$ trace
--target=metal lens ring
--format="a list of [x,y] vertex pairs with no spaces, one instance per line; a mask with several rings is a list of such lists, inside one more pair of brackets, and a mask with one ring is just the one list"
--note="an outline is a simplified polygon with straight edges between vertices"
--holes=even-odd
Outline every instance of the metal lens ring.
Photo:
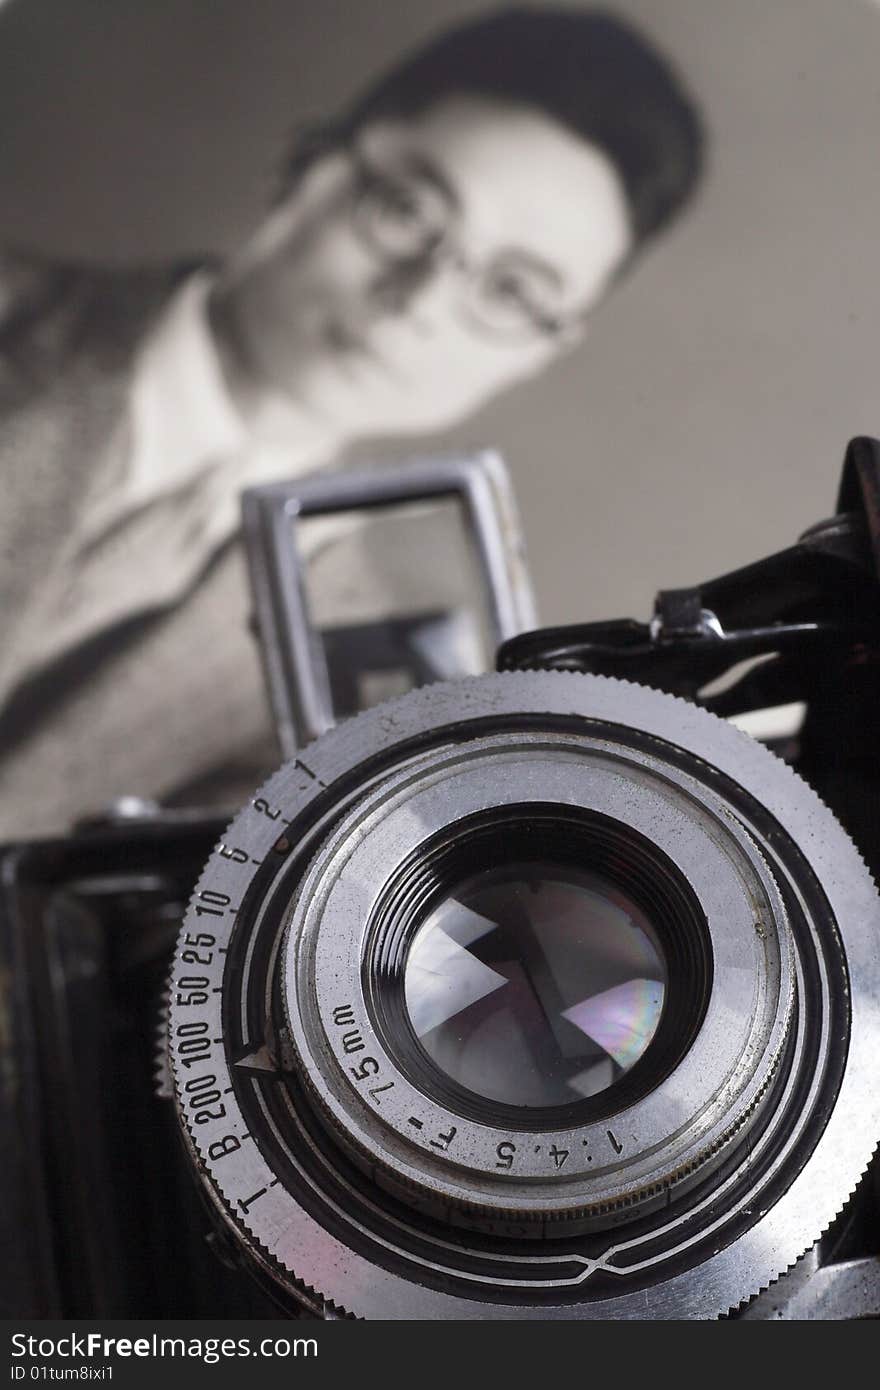
[[704,918],[690,887],[656,844],[612,819],[575,807],[531,802],[476,813],[438,831],[393,874],[377,907],[365,950],[364,983],[370,1012],[388,1050],[400,1059],[416,1088],[470,1119],[522,1129],[553,1129],[614,1113],[654,1089],[685,1056],[706,1010],[712,966]]
[[172,973],[169,1039],[178,1106],[195,1163],[242,1256],[282,1297],[372,1317],[715,1317],[758,1292],[810,1246],[847,1200],[868,1162],[880,1122],[872,1062],[879,1035],[878,895],[857,853],[831,814],[787,767],[746,736],[684,702],[615,680],[553,673],[513,673],[427,688],[338,726],[280,771],[236,818],[208,863],[189,908]]
[[[584,749],[575,741],[513,736],[475,741],[385,782],[342,821],[303,885],[289,927],[283,962],[287,1019],[303,1070],[339,1136],[351,1140],[382,1181],[397,1179],[433,1199],[444,1218],[457,1207],[484,1212],[495,1227],[501,1213],[554,1222],[656,1198],[719,1151],[764,1093],[778,1061],[788,1029],[792,982],[785,908],[763,861],[743,829],[724,819],[722,807],[680,773],[672,774],[643,753],[624,754],[599,741]],[[680,954],[699,958],[701,945],[711,961],[711,987],[699,966],[680,985],[679,1024],[691,1043],[673,1071],[628,1105],[619,1103],[594,1116],[543,1116],[541,1109],[493,1117],[491,1103],[477,1120],[444,1097],[432,1098],[387,1042],[369,1000],[367,981],[382,941],[373,940],[391,866],[414,861],[443,831],[471,838],[474,818],[512,809],[526,827],[550,807],[600,816],[624,845],[650,841],[688,890],[703,921],[689,926],[701,938]],[[483,988],[473,957],[460,946],[444,973],[433,972],[440,990]],[[489,983],[504,1000],[503,976],[489,970]],[[552,948],[541,960],[548,975],[556,963]],[[560,974],[572,954],[558,951]],[[590,852],[590,835],[583,834],[583,854]]]

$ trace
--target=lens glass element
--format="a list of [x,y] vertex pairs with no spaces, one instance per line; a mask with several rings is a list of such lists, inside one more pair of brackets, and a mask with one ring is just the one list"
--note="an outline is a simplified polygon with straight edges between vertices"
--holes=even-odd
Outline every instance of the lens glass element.
[[404,1001],[414,1033],[435,1064],[458,1084],[485,1099],[520,1107],[549,1107],[603,1093],[636,1064],[658,1030],[667,983],[667,963],[657,933],[643,910],[609,879],[592,872],[544,861],[521,862],[472,874],[431,910],[414,934],[404,968]]

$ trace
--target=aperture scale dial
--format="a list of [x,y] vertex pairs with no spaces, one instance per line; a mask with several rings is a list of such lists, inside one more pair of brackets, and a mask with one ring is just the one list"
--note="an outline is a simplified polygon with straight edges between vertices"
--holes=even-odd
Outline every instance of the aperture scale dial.
[[745,735],[682,701],[612,679],[534,671],[429,687],[340,725],[275,774],[233,822],[207,864],[185,917],[172,974],[168,1032],[177,1103],[195,1165],[241,1256],[294,1305],[306,1297],[366,1317],[645,1317],[718,1316],[755,1294],[809,1247],[849,1197],[869,1159],[880,1118],[871,1060],[878,1038],[877,894],[856,852],[831,814],[790,770]]

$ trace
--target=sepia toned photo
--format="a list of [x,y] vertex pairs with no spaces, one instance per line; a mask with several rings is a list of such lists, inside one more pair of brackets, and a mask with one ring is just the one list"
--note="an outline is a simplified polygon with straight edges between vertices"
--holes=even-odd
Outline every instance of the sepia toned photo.
[[880,409],[875,375],[879,9],[873,0],[618,0],[490,6],[469,0],[214,0],[7,0],[0,4],[0,952],[8,1263],[2,1302],[7,1318],[367,1321],[850,1320],[880,1317],[875,1052],[880,991],[877,697],[880,666]]

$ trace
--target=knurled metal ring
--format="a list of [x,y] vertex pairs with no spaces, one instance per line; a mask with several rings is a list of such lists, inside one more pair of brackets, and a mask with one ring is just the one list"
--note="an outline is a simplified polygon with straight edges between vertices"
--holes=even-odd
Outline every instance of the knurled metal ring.
[[[314,1287],[332,1304],[366,1317],[692,1317],[722,1314],[765,1287],[811,1245],[845,1204],[868,1165],[880,1128],[880,1093],[875,1083],[875,1059],[880,1037],[880,909],[875,888],[855,848],[827,808],[790,769],[742,733],[685,702],[608,678],[537,672],[494,676],[427,688],[340,725],[279,771],[236,818],[206,865],[183,924],[172,974],[169,1036],[178,1107],[204,1178],[239,1243],[283,1288]],[[310,1175],[301,1163],[296,1181],[281,1173],[265,1098],[276,1079],[242,1073],[231,1046],[251,1029],[244,992],[257,986],[258,938],[273,892],[280,892],[289,838],[327,803],[385,778],[404,761],[495,733],[559,730],[575,735],[638,747],[687,771],[715,793],[757,846],[784,898],[792,929],[795,997],[773,1116],[735,1169],[721,1169],[684,1213],[651,1225],[651,1244],[624,1225],[610,1230],[601,1250],[579,1256],[544,1242],[524,1273],[515,1254],[493,1253],[487,1279],[462,1270],[463,1235],[433,1239],[430,1258],[419,1265],[399,1224],[390,1223],[382,1236],[344,1200],[317,1189],[305,1196]],[[238,946],[235,970],[225,977],[224,960]],[[279,935],[268,967],[277,976]]]

